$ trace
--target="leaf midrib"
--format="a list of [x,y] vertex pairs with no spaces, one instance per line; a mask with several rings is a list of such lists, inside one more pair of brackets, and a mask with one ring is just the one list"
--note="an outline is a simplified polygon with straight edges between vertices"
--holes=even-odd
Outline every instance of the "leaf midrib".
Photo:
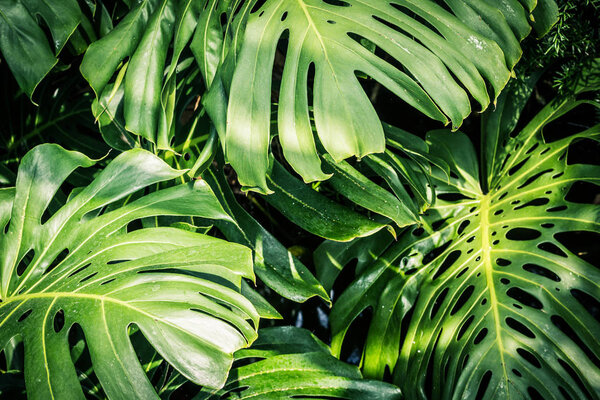
[[[490,223],[489,219],[490,197],[486,195],[481,198],[480,207],[481,247],[482,255],[482,264],[484,268],[486,279],[486,283],[490,296],[490,308],[492,309],[496,338],[496,342],[499,349],[500,358],[505,382],[507,388],[509,382],[504,355],[505,350],[502,339],[499,311],[499,303],[497,298],[495,286],[493,280],[494,269],[491,263],[491,247],[489,241],[489,231]],[[506,396],[510,397],[509,392]]]

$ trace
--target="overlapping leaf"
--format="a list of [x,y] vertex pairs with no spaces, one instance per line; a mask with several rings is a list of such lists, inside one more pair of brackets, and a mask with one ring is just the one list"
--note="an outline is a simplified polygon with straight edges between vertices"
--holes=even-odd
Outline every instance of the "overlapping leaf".
[[[443,173],[436,174],[438,204],[428,211],[421,228],[411,228],[356,279],[334,305],[331,317],[335,349],[340,347],[345,333],[353,319],[368,307],[373,307],[373,317],[363,355],[364,372],[368,376],[382,376],[386,367],[394,370],[395,380],[409,398],[444,398],[469,397],[478,393],[485,398],[597,398],[600,391],[599,340],[600,324],[594,310],[600,299],[598,269],[570,249],[573,243],[565,238],[572,232],[600,233],[598,205],[571,201],[568,194],[575,182],[600,185],[600,168],[594,165],[568,163],[569,145],[583,139],[600,140],[600,126],[547,143],[542,132],[545,125],[586,102],[569,99],[551,103],[514,137],[500,135],[498,145],[484,147],[495,160],[500,167],[488,168],[482,180],[490,183],[489,193],[481,189],[477,158],[473,147],[465,135],[433,131],[428,138],[431,153],[447,162],[451,170],[450,179]],[[502,131],[512,124],[513,115],[495,119],[492,113],[484,129]],[[402,322],[406,317],[407,330],[403,331]]]
[[200,394],[197,399],[247,399],[251,398],[270,399],[291,399],[300,398],[323,399],[401,399],[400,390],[392,385],[380,381],[363,380],[358,368],[344,363],[331,356],[328,347],[308,331],[292,327],[265,328],[259,332],[259,337],[252,348],[235,353],[237,362],[252,361],[248,364],[233,369],[226,385],[222,390],[213,394]]
[[[56,56],[62,49],[80,22],[82,13],[76,0],[69,0],[54,2],[48,2],[37,0],[1,0],[0,5],[0,50],[20,86],[30,98],[39,83],[58,61]],[[52,37],[52,43],[48,43],[48,39],[35,18],[41,17],[48,28]]]
[[[285,56],[278,101],[278,133],[285,157],[291,165],[307,182],[326,179],[327,175],[323,173],[311,124],[310,103],[319,141],[336,162],[352,156],[360,157],[385,150],[385,138],[379,118],[355,75],[360,72],[370,76],[429,117],[458,126],[471,111],[469,95],[484,109],[493,101],[509,79],[510,71],[520,57],[520,40],[530,32],[529,13],[533,11],[548,18],[540,18],[540,30],[552,25],[557,9],[553,1],[533,2],[510,1],[506,2],[451,0],[443,1],[394,1],[385,3],[377,1],[270,0],[251,11],[241,6],[240,21],[235,25],[229,57],[223,64],[222,80],[212,85],[206,103],[224,142],[227,160],[237,171],[242,185],[263,192],[270,192],[266,177],[268,158],[273,66],[278,42],[283,41]],[[227,122],[223,123],[223,98],[228,95]],[[309,82],[309,73],[314,66],[314,82]]]
[[196,29],[205,0],[144,0],[137,3],[112,31],[99,40],[91,44],[84,57],[80,70],[97,95],[99,102],[96,112],[97,117],[108,111],[110,120],[116,118],[116,109],[121,108],[122,117],[117,122],[122,130],[142,137],[154,143],[161,149],[169,149],[174,133],[174,113],[178,82],[176,73],[178,68],[185,68],[182,63],[188,66],[192,59],[180,60]]
[[157,157],[143,150],[132,150],[119,155],[86,188],[73,190],[67,202],[54,213],[48,211],[48,205],[67,176],[77,168],[90,166],[95,163],[81,153],[69,152],[56,145],[44,144],[29,152],[21,163],[15,188],[0,190],[1,261],[0,348],[5,349],[13,339],[23,342],[25,351],[24,368],[27,393],[30,398],[84,397],[69,350],[69,335],[76,324],[82,329],[91,358],[94,372],[109,398],[129,397],[158,398],[130,342],[129,333],[134,325],[162,357],[188,379],[198,384],[216,388],[222,386],[232,362],[232,353],[255,339],[258,314],[252,303],[241,294],[242,278],[254,279],[250,252],[247,248],[203,235],[168,227],[134,229],[131,223],[144,218],[163,215],[188,216],[230,220],[207,185],[199,182],[175,186],[140,196],[139,192],[145,188],[180,176],[184,171],[173,170]]

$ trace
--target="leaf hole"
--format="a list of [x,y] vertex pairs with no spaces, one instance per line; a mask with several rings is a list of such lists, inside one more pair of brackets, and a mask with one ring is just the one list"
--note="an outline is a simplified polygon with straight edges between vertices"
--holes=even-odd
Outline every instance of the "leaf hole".
[[536,337],[534,333],[526,326],[512,317],[507,317],[505,320],[507,325],[514,330],[529,338],[534,339]]
[[83,282],[87,281],[92,278],[99,273],[97,272],[95,272],[85,277],[78,282],[81,283],[85,283]]
[[351,4],[345,1],[339,0],[323,0],[324,3],[335,6],[346,7],[350,7],[351,5]]
[[531,400],[545,400],[545,399],[534,387],[530,386],[527,389],[529,395]]
[[53,321],[54,332],[59,333],[63,328],[65,324],[65,317],[64,312],[61,308],[61,310],[58,310],[54,316]]
[[535,355],[528,351],[522,348],[517,348],[517,353],[524,359],[530,363],[530,364],[539,369],[541,368],[541,364]]
[[502,284],[506,285],[510,284],[510,280],[506,278],[501,278],[500,281]]
[[460,341],[463,336],[469,327],[472,323],[474,319],[474,316],[472,315],[465,321],[464,321],[460,328],[456,338],[456,341]]
[[560,282],[560,277],[553,272],[548,269],[538,265],[536,264],[528,263],[524,265],[523,264],[523,269],[527,271],[538,275],[549,279],[556,282]]
[[518,228],[514,228],[508,231],[505,236],[507,239],[515,241],[527,241],[536,239],[541,236],[541,232],[533,229],[520,227]]
[[281,18],[281,22],[285,21],[287,19],[288,13],[286,10],[282,15]]
[[423,257],[423,262],[422,260],[423,265],[427,265],[428,264],[435,259],[441,254],[451,245],[452,241],[449,241],[441,246],[429,252]]
[[457,279],[459,278],[465,273],[469,270],[469,267],[465,267],[462,271],[457,274],[455,278]]
[[549,199],[547,198],[538,198],[521,205],[514,208],[515,211],[518,210],[528,207],[535,206],[540,206],[545,205],[549,203]]
[[27,268],[33,260],[35,257],[35,251],[31,248],[20,260],[16,270],[18,276],[22,276],[25,272]]
[[502,258],[496,258],[495,262],[496,262],[497,265],[502,267],[507,266],[513,263],[509,260]]
[[539,143],[536,143],[528,149],[525,154],[527,154],[527,155],[532,153],[539,145]]
[[600,242],[600,232],[584,231],[569,231],[567,232],[560,232],[555,234],[554,237],[557,241],[569,251],[596,268],[600,268],[600,246],[598,245]]
[[455,304],[450,314],[451,316],[457,313],[466,303],[472,295],[474,291],[474,285],[471,285],[464,289],[461,295]]
[[430,319],[433,320],[438,312],[448,293],[449,289],[445,288],[441,293],[439,293],[434,302],[431,309],[430,315]]
[[598,204],[598,199],[600,199],[600,186],[594,184],[589,182],[577,181],[571,187],[566,195],[565,200],[573,203],[580,204]]
[[22,314],[17,321],[17,322],[21,322],[28,318],[32,312],[34,310],[30,309],[29,309]]
[[68,278],[70,278],[89,267],[91,264],[92,263],[88,263],[83,266],[79,268],[73,272],[68,275]]
[[437,270],[433,277],[432,276],[432,280],[435,280],[445,272],[453,265],[460,256],[463,253],[459,250],[454,250],[448,254],[441,265]]
[[546,212],[558,212],[562,211],[567,210],[568,207],[566,205],[563,205],[559,206],[551,207],[547,209],[546,208]]
[[521,169],[527,162],[530,158],[531,157],[527,157],[516,165],[511,168],[508,172],[508,175],[511,176],[513,175]]
[[48,267],[44,272],[44,274],[46,274],[50,272],[55,268],[61,263],[62,263],[69,253],[69,249],[64,249],[59,254]]
[[510,297],[516,300],[522,304],[529,307],[540,310],[543,308],[543,304],[534,296],[520,288],[514,287],[509,289],[506,294]]
[[463,232],[469,225],[471,221],[469,220],[466,220],[462,221],[457,230],[457,232],[459,235],[463,233]]
[[569,364],[562,360],[563,359],[558,358],[557,360],[558,362],[561,366],[571,377],[576,383],[582,392],[583,392],[587,399],[593,399],[593,398],[587,389],[580,377],[580,373],[579,375]]
[[585,292],[578,289],[572,289],[570,292],[575,299],[584,307],[593,318],[600,323],[600,303],[597,298]]
[[567,258],[567,254],[552,242],[543,242],[537,245],[539,249],[552,254],[563,257]]
[[522,184],[517,187],[517,189],[522,189],[528,186],[544,175],[549,173],[553,171],[553,169],[546,169],[535,174],[525,180]]
[[476,345],[480,343],[484,340],[487,335],[488,331],[488,329],[484,327],[478,333],[473,342],[475,346]]

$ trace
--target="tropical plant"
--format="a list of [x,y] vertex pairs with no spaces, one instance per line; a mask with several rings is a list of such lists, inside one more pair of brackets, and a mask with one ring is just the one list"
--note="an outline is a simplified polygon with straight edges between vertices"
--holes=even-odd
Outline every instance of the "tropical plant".
[[600,62],[596,0],[547,0],[168,0],[76,1],[0,0],[0,293],[0,398],[309,399],[420,399],[461,398],[600,399],[600,294],[598,260],[600,184]]
[[[447,9],[433,1],[415,2],[295,1],[269,0],[243,9],[248,15],[245,30],[235,29],[232,41],[240,44],[229,51],[224,62],[225,72],[217,73],[224,82],[211,85],[207,106],[221,136],[227,159],[237,171],[241,184],[264,193],[271,193],[265,178],[269,165],[268,149],[270,141],[271,85],[274,58],[278,42],[283,40],[285,59],[279,86],[277,132],[285,157],[295,171],[307,182],[328,179],[322,170],[311,126],[313,115],[319,142],[334,160],[339,161],[352,156],[360,157],[384,151],[385,139],[379,119],[355,75],[360,72],[374,79],[426,115],[457,128],[471,111],[470,94],[484,111],[508,81],[511,71],[522,53],[518,43],[531,31],[528,16],[533,11],[534,26],[542,36],[553,23],[557,5],[552,1],[503,3],[464,1],[445,1]],[[223,98],[228,96],[227,116],[221,115],[224,111]],[[307,85],[312,89],[309,97]]]
[[358,368],[341,362],[331,355],[330,350],[326,345],[308,331],[293,327],[278,327],[259,330],[259,338],[251,348],[238,351],[236,355],[236,362],[242,364],[232,370],[226,386],[215,393],[207,394],[200,393],[197,399],[243,399],[250,398],[275,399],[314,398],[341,399],[401,399],[401,392],[397,387],[379,381],[363,380]]
[[[362,265],[354,281],[334,304],[331,317],[334,353],[339,353],[350,323],[367,307],[373,307],[373,316],[363,353],[363,368],[366,376],[382,378],[387,367],[394,372],[394,379],[408,398],[434,398],[469,397],[476,393],[485,398],[597,398],[600,392],[599,347],[597,336],[600,329],[596,308],[600,300],[596,262],[573,250],[569,234],[598,233],[598,204],[573,202],[570,190],[580,184],[599,185],[600,171],[598,166],[569,162],[569,148],[579,140],[600,140],[600,124],[553,141],[544,136],[544,128],[565,114],[591,102],[572,98],[552,102],[520,130],[513,132],[521,106],[517,97],[502,95],[497,110],[484,116],[482,126],[482,161],[481,169],[473,145],[464,134],[441,131],[430,132],[427,137],[430,153],[445,161],[452,171],[450,177],[438,170],[434,175],[438,203],[423,215],[421,226],[408,229],[370,265]],[[339,268],[325,259],[319,263],[320,275],[335,276]],[[353,244],[362,253],[378,243],[358,242]],[[316,254],[324,258],[340,246],[330,245]],[[345,261],[356,256],[356,250]]]
[[93,369],[107,395],[116,399],[127,393],[142,398],[152,398],[156,395],[129,341],[128,332],[134,324],[158,352],[185,377],[199,384],[217,388],[222,386],[232,362],[232,353],[254,340],[259,316],[252,303],[240,293],[242,278],[254,279],[249,249],[181,229],[165,227],[136,229],[130,226],[135,220],[163,215],[180,215],[230,219],[220,206],[210,188],[201,182],[170,187],[141,197],[140,190],[181,175],[182,171],[173,170],[157,157],[143,150],[132,150],[117,157],[86,187],[72,190],[65,204],[52,204],[56,193],[67,176],[78,167],[90,167],[95,162],[80,153],[67,151],[56,145],[45,144],[37,147],[25,156],[20,166],[15,188],[1,189],[1,260],[0,347],[4,349],[13,341],[22,341],[25,349],[24,366],[27,395],[33,398],[84,397],[69,353],[68,336],[75,324],[82,328],[93,365]]

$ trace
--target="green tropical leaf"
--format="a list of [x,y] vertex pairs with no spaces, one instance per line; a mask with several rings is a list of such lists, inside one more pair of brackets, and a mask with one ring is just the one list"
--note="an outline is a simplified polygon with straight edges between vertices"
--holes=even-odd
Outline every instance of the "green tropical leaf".
[[[265,200],[293,222],[304,229],[323,238],[340,241],[348,241],[358,237],[367,236],[380,230],[386,226],[385,222],[381,222],[358,213],[318,193],[296,178],[274,159],[272,169],[267,177],[274,191],[271,195],[265,196]],[[356,191],[352,191],[354,199],[360,201],[373,195],[371,193],[367,194]],[[400,221],[404,226],[413,223],[407,212]],[[359,188],[366,191],[364,187]]]
[[[312,93],[312,111],[319,141],[335,161],[382,152],[385,147],[385,138],[379,118],[355,75],[359,72],[371,77],[426,115],[457,128],[471,111],[469,95],[484,109],[496,98],[508,80],[512,69],[521,55],[519,42],[531,31],[529,15],[536,3],[522,5],[518,0],[503,2],[464,0],[447,0],[443,6],[434,1],[395,1],[388,3],[368,1],[269,0],[254,10],[241,10],[238,25],[246,28],[234,33],[229,58],[223,61],[223,83],[211,86],[207,106],[214,120],[223,121],[223,101],[228,95],[227,126],[216,123],[226,151],[226,157],[238,173],[241,185],[263,192],[270,191],[265,177],[269,166],[268,154],[273,66],[278,43],[282,41],[286,50],[278,101],[278,133],[284,155],[294,170],[308,182],[328,178],[322,171],[312,130],[309,108]],[[362,44],[367,41],[378,49],[374,53]],[[314,82],[309,82],[308,75],[314,66]],[[537,8],[547,8],[551,2],[544,1]]]
[[[600,140],[600,125],[551,142],[544,139],[544,127],[568,112],[590,102],[570,98],[552,102],[519,132],[505,135],[507,127],[514,128],[514,120],[522,106],[503,107],[485,117],[484,132],[499,132],[497,146],[482,145],[482,149],[499,167],[487,168],[481,176],[474,147],[463,134],[438,131],[428,134],[429,152],[450,167],[450,178],[439,169],[433,169],[438,201],[423,217],[423,226],[407,229],[391,247],[360,275],[335,302],[331,317],[334,352],[340,348],[350,323],[366,308],[373,307],[373,316],[363,354],[363,366],[366,377],[382,377],[386,368],[394,371],[394,379],[409,399],[471,397],[477,393],[484,398],[600,398],[600,340],[600,325],[595,308],[600,300],[600,276],[597,268],[574,250],[564,235],[575,232],[600,233],[599,205],[571,201],[569,191],[577,181],[600,187],[600,166],[568,162],[568,147],[580,140]],[[510,104],[512,98],[508,95],[500,104]],[[489,191],[483,192],[484,182],[490,182]]]
[[306,266],[289,252],[281,243],[238,204],[223,174],[214,168],[209,168],[203,176],[214,190],[222,205],[234,219],[234,221],[216,221],[216,225],[223,233],[227,239],[252,248],[254,252],[254,269],[256,274],[264,283],[282,296],[297,302],[304,302],[312,297],[317,296],[329,302],[328,294]]
[[68,336],[75,325],[82,329],[96,376],[109,398],[158,398],[128,338],[132,328],[136,326],[155,350],[187,379],[204,386],[218,388],[224,384],[235,351],[254,341],[259,316],[254,306],[241,293],[242,278],[254,279],[250,250],[242,246],[180,229],[165,227],[134,229],[131,223],[144,218],[163,215],[231,220],[220,205],[211,189],[202,181],[171,187],[142,196],[138,193],[150,186],[181,176],[185,171],[174,170],[153,154],[139,149],[123,153],[110,162],[87,187],[73,191],[66,202],[54,212],[48,212],[48,205],[63,182],[77,168],[90,167],[95,162],[80,153],[66,151],[57,145],[45,144],[37,147],[25,156],[20,166],[15,188],[0,189],[1,260],[0,269],[0,348],[6,348],[13,338],[23,342],[25,350],[24,369],[28,398],[84,397],[69,350]]
[[357,367],[342,362],[331,356],[329,348],[307,330],[291,327],[264,328],[259,333],[259,337],[252,348],[236,353],[236,359],[239,363],[249,359],[251,363],[232,369],[226,387],[214,394],[200,394],[196,399],[210,400],[223,399],[247,399],[251,398],[270,399],[291,399],[300,398],[323,399],[401,399],[400,389],[390,384],[363,379]]
[[[56,57],[79,24],[82,17],[82,13],[76,0],[71,0],[47,2],[39,0],[1,0],[0,5],[0,49],[12,72],[19,85],[31,99],[37,86],[58,61]],[[48,39],[35,18],[42,18],[52,37],[52,43],[48,43]]]
[[94,113],[98,117],[107,110],[110,114],[104,118],[103,125],[108,125],[116,119],[109,135],[118,138],[114,129],[125,131],[124,135],[135,135],[140,136],[155,144],[160,149],[170,149],[175,135],[176,114],[175,106],[180,95],[186,91],[182,87],[183,79],[177,75],[188,67],[192,59],[186,56],[185,51],[191,42],[201,17],[201,11],[207,4],[207,0],[143,0],[135,4],[112,31],[99,40],[91,44],[86,52],[81,65],[81,72],[87,80],[96,94],[99,105]]

